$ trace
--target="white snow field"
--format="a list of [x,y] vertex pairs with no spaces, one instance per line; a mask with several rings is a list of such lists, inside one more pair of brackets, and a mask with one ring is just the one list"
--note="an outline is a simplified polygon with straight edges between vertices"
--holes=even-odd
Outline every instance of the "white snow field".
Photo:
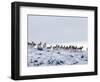
[[76,50],[78,51],[72,50],[58,49],[47,49],[39,50],[36,48],[32,47],[28,47],[28,53],[27,58],[28,56],[27,60],[28,58],[27,63],[28,67],[33,66],[38,66],[36,67],[41,66],[52,66],[55,65],[53,66],[60,65],[73,65],[84,64],[88,64],[88,51],[84,50]]

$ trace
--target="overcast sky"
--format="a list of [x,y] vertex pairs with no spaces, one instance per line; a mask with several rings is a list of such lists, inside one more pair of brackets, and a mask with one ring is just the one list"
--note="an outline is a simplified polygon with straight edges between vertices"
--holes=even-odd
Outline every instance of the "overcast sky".
[[36,42],[40,42],[40,41],[49,43],[56,42],[64,42],[69,41],[73,42],[82,41],[88,41],[88,18],[86,17],[71,17],[65,16],[67,17],[63,16],[42,16],[36,15],[38,16],[34,15],[28,15],[28,40],[29,42],[33,41]]

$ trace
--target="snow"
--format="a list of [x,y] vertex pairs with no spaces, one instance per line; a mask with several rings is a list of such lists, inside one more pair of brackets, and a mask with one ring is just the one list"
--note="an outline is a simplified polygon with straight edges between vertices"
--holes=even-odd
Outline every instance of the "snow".
[[51,50],[53,49],[48,49],[38,50],[37,48],[29,47],[28,48],[28,64],[29,68],[31,66],[46,66],[61,65],[74,65],[83,64],[87,64],[88,62],[88,52],[86,51],[77,51],[69,50],[59,49],[55,50],[57,49]]

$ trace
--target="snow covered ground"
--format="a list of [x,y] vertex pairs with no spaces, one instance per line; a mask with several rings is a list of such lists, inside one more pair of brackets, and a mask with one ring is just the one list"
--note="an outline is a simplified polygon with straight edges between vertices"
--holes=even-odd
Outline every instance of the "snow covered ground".
[[32,66],[46,66],[61,65],[70,65],[83,64],[87,64],[88,62],[88,52],[86,51],[80,51],[66,50],[60,49],[56,50],[48,49],[39,50],[36,48],[28,48],[28,59],[27,57],[28,61],[27,62],[29,67]]

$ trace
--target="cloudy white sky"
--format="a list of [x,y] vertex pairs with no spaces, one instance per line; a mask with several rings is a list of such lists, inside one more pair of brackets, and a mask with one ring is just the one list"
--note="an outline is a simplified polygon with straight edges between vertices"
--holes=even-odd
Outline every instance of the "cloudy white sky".
[[51,43],[55,42],[53,43],[58,42],[63,42],[70,41],[68,42],[72,41],[70,42],[88,41],[88,18],[86,17],[76,17],[60,16],[49,16],[33,15],[28,15],[28,41],[31,42],[31,41],[38,42],[42,41],[43,42]]

